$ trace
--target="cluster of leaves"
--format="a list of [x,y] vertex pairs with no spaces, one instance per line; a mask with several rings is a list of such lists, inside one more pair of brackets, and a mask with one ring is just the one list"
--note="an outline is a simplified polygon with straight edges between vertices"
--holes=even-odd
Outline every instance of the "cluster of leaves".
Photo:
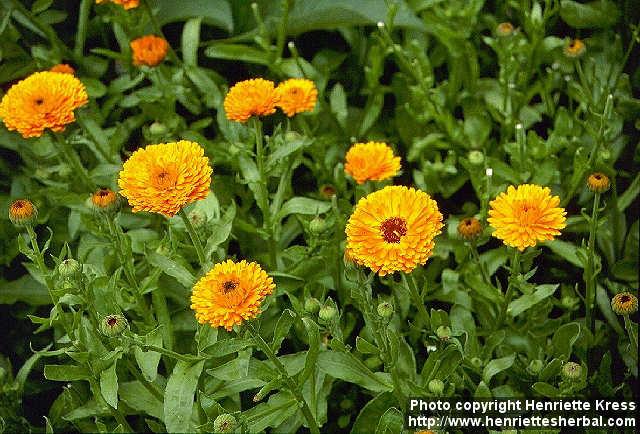
[[[628,398],[637,384],[637,361],[625,329],[609,306],[611,295],[638,287],[638,213],[632,206],[640,192],[639,153],[632,137],[640,111],[638,72],[626,65],[639,38],[632,2],[549,0],[510,0],[491,7],[483,1],[284,0],[247,3],[222,0],[142,1],[140,7],[126,11],[116,4],[95,5],[93,1],[11,0],[0,4],[0,83],[7,86],[34,71],[71,62],[92,99],[65,133],[96,183],[117,190],[116,179],[122,160],[139,146],[182,138],[200,143],[214,164],[213,194],[188,209],[212,263],[234,256],[265,263],[278,288],[258,321],[269,351],[244,329],[234,333],[198,326],[189,307],[190,288],[202,272],[182,221],[123,210],[115,220],[91,212],[88,197],[48,136],[28,141],[0,127],[0,210],[17,197],[29,197],[39,208],[38,244],[28,246],[28,237],[0,214],[1,313],[38,326],[35,332],[52,343],[30,357],[11,360],[23,366],[14,378],[8,358],[0,359],[0,431],[22,430],[32,424],[51,430],[109,431],[127,429],[160,431],[212,431],[216,416],[232,412],[245,432],[293,432],[309,423],[299,404],[304,401],[324,432],[401,432],[407,396],[451,396],[482,397],[595,395]],[[375,139],[393,144],[404,166],[396,182],[413,185],[435,196],[447,222],[431,260],[409,276],[374,277],[343,262],[345,223],[356,200],[374,186],[356,186],[344,176],[343,157],[351,142]],[[459,219],[473,214],[485,219],[489,201],[509,184],[534,183],[552,187],[568,211],[568,225],[559,239],[526,251],[513,282],[517,296],[509,303],[505,300],[510,252],[485,231],[472,246],[455,233]],[[280,114],[265,119],[266,161],[260,171],[253,158],[254,130],[226,119],[221,103],[230,84],[256,75],[278,80],[302,76],[313,79],[320,93],[315,112],[289,119]],[[172,47],[165,63],[155,68],[132,67],[129,43],[134,37],[163,30]],[[596,237],[597,266],[586,273],[593,195],[583,186],[587,174],[597,170],[612,178],[612,190],[604,195]],[[101,335],[98,323],[107,314],[124,313],[132,329],[120,338]],[[592,331],[585,320],[584,287],[596,275],[596,327]],[[38,403],[36,417],[26,420],[19,402],[30,392],[55,395]],[[70,281],[52,270],[64,259],[74,257],[83,264],[82,274]],[[562,54],[568,38],[581,36],[586,41],[587,54],[574,60]],[[27,354],[31,336],[11,336],[3,354]],[[584,366],[580,380],[566,381],[559,376],[563,364],[571,359]],[[501,21],[511,21],[517,30],[506,37],[493,32]],[[374,307],[384,300],[395,308],[391,319],[380,316]],[[443,391],[429,386],[433,379],[443,381]],[[54,282],[55,290],[47,293],[47,278]]]

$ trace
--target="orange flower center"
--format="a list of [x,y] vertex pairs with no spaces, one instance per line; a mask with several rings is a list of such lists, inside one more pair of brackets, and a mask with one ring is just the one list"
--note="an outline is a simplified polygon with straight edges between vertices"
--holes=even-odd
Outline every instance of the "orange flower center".
[[395,244],[400,243],[402,236],[406,235],[407,231],[407,225],[405,220],[401,218],[397,217],[393,217],[386,220],[380,225],[380,231],[384,239],[388,243],[393,243]]
[[177,179],[177,171],[175,165],[170,165],[165,167],[155,167],[152,171],[151,181],[156,188],[161,189],[167,189],[175,186]]

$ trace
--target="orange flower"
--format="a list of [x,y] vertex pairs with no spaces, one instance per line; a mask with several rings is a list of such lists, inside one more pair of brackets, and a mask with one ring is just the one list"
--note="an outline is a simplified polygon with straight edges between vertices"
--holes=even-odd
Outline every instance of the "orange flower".
[[570,41],[564,48],[564,54],[568,57],[572,58],[576,58],[580,57],[584,54],[586,50],[586,46],[582,40],[576,38]]
[[277,106],[281,108],[289,118],[298,113],[312,111],[315,107],[318,93],[313,81],[307,79],[293,78],[280,83],[277,88],[279,99]]
[[260,312],[260,306],[265,297],[274,292],[275,286],[272,278],[256,263],[243,260],[238,263],[229,260],[225,262],[216,264],[208,273],[197,282],[193,288],[191,298],[191,307],[195,312],[196,320],[202,324],[208,323],[214,327],[224,327],[228,330],[232,330],[233,325],[240,325],[244,320],[255,318]]
[[75,69],[69,65],[67,64],[58,64],[52,67],[51,67],[49,71],[52,72],[64,73],[74,75],[75,73]]
[[27,225],[31,225],[35,220],[38,214],[37,209],[32,202],[26,199],[19,199],[14,201],[10,204],[9,211],[9,218],[12,223],[17,226]]
[[496,28],[496,34],[501,37],[504,37],[512,35],[514,31],[514,26],[509,22],[501,22]]
[[224,100],[224,109],[229,120],[240,122],[245,122],[252,116],[261,116],[273,114],[275,112],[278,101],[278,94],[275,88],[275,84],[271,81],[260,78],[243,81],[236,83],[229,91]]
[[471,240],[475,238],[482,233],[483,228],[479,220],[474,217],[469,217],[471,218],[466,218],[460,221],[457,227],[458,234],[463,238],[467,240]]
[[[111,2],[120,5],[126,10],[138,7],[139,5],[139,0],[111,0]],[[96,0],[96,4],[100,4],[105,2],[109,0]]]
[[621,315],[630,315],[635,313],[638,309],[638,301],[636,296],[628,292],[622,292],[617,294],[612,298],[611,305],[612,309],[616,314]]
[[127,198],[133,212],[145,211],[158,213],[171,217],[177,213],[187,204],[206,198],[209,192],[212,169],[209,165],[209,159],[204,156],[204,151],[199,144],[187,141],[150,145],[145,148],[136,150],[125,163],[119,177],[118,183],[121,189],[120,194]]
[[497,198],[490,202],[490,206],[488,222],[495,229],[493,236],[503,241],[505,245],[517,248],[522,251],[529,246],[535,246],[539,241],[552,240],[566,226],[565,209],[558,207],[560,200],[558,196],[552,196],[549,188],[536,185],[527,184],[516,187],[510,185],[506,193],[501,193]]
[[359,185],[369,180],[381,181],[392,177],[396,175],[400,169],[400,157],[395,157],[392,150],[387,144],[378,142],[369,142],[365,143],[356,143],[350,148],[346,155],[345,172],[356,180]]
[[410,272],[419,265],[423,265],[431,255],[434,245],[434,238],[442,231],[442,215],[439,211],[436,202],[424,192],[402,186],[388,186],[383,189],[370,194],[359,201],[346,226],[347,244],[345,252],[354,262],[368,267],[382,276],[397,271]]
[[610,185],[610,181],[608,176],[603,173],[599,172],[595,172],[590,175],[587,180],[587,185],[589,189],[593,192],[601,193],[605,192],[609,189]]
[[108,212],[116,209],[118,205],[118,198],[114,192],[108,188],[101,188],[93,193],[91,197],[91,201],[95,210],[104,211]]
[[137,66],[145,65],[152,67],[161,63],[164,59],[166,57],[169,46],[166,40],[160,37],[153,35],[148,35],[132,40],[130,44],[132,51],[133,64]]
[[41,136],[46,128],[59,132],[64,130],[66,125],[75,121],[74,110],[88,103],[88,97],[84,85],[74,76],[63,73],[44,71],[35,73],[11,87],[0,103],[0,116],[9,130],[16,130],[25,138]]

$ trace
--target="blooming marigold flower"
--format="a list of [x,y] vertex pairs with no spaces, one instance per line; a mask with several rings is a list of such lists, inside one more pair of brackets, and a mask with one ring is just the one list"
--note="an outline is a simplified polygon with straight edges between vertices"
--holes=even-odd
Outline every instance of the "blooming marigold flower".
[[400,169],[400,157],[395,157],[392,150],[387,144],[379,142],[369,142],[365,143],[356,143],[350,148],[346,155],[345,172],[356,180],[359,185],[369,180],[381,181],[392,177],[396,175]]
[[25,138],[41,136],[46,128],[59,132],[64,130],[66,125],[75,121],[74,110],[84,105],[89,101],[84,85],[73,75],[56,72],[44,71],[35,73],[11,87],[0,102],[0,116],[9,130],[16,130]]
[[496,28],[496,34],[501,37],[504,37],[512,35],[514,31],[514,26],[509,22],[501,22]]
[[12,202],[9,207],[9,218],[12,223],[17,226],[28,225],[32,224],[35,220],[38,214],[37,209],[34,204],[30,201],[26,199],[19,199]]
[[265,297],[274,291],[275,285],[272,278],[256,263],[243,260],[238,263],[230,260],[217,264],[193,286],[191,298],[191,307],[195,312],[196,320],[202,324],[208,323],[214,327],[224,327],[230,331],[234,325],[240,325],[244,320],[255,318],[260,312],[260,306]]
[[[139,5],[139,0],[110,0],[113,3],[120,5],[126,10],[127,10],[138,7]],[[100,4],[105,2],[109,0],[107,0],[96,0],[96,4]]]
[[277,86],[278,100],[277,106],[281,108],[289,118],[298,113],[311,111],[315,108],[318,92],[313,81],[307,79],[297,78],[292,78],[281,83]]
[[160,64],[164,59],[166,57],[169,45],[164,38],[153,35],[148,35],[135,39],[130,42],[130,46],[132,50],[132,54],[133,64],[137,66],[145,65],[151,67]]
[[145,211],[159,213],[171,218],[186,205],[204,198],[208,195],[210,186],[212,169],[202,147],[197,143],[186,141],[175,142],[152,145],[136,150],[125,163],[119,177],[118,183],[121,189],[120,194],[127,198],[133,212]]
[[609,189],[610,185],[610,181],[608,177],[604,174],[599,172],[595,172],[588,177],[587,182],[588,187],[592,192],[601,193],[605,192]]
[[108,212],[116,209],[118,205],[118,197],[113,191],[108,188],[101,188],[93,193],[91,197],[91,201],[94,208],[99,211],[103,211]]
[[57,64],[50,68],[49,71],[52,72],[64,73],[72,75],[76,74],[75,73],[75,69],[69,65],[67,64]]
[[580,57],[584,54],[586,50],[586,46],[582,40],[576,38],[571,40],[563,49],[565,56],[572,58],[576,58]]
[[430,256],[435,245],[434,238],[442,231],[442,215],[439,211],[436,203],[427,193],[403,186],[388,186],[383,189],[370,194],[359,201],[346,226],[347,244],[346,252],[358,263],[368,267],[382,276],[396,271],[411,272],[416,266],[424,264]]
[[488,222],[495,229],[493,236],[503,241],[505,245],[517,248],[522,251],[529,246],[535,246],[539,241],[552,240],[566,226],[565,209],[558,207],[560,200],[558,196],[552,196],[549,188],[536,185],[527,184],[516,187],[509,186],[506,193],[501,193],[497,198],[490,202],[490,206]]
[[636,296],[628,292],[623,292],[615,295],[612,300],[611,303],[612,310],[619,315],[630,315],[638,311],[638,301]]
[[482,233],[483,228],[479,220],[474,217],[470,217],[461,220],[457,227],[458,234],[463,238],[467,240],[470,240],[475,238]]
[[241,81],[237,83],[230,89],[225,98],[224,103],[224,108],[226,115],[229,120],[240,122],[245,122],[252,116],[261,116],[273,114],[275,112],[278,101],[278,93],[273,82],[260,78]]

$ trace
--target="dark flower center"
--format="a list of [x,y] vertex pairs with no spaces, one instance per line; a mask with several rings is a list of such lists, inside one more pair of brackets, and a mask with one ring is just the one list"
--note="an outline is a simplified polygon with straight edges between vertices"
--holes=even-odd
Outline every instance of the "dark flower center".
[[235,280],[228,280],[230,281],[225,281],[222,286],[223,288],[223,292],[226,294],[236,289],[239,284],[239,282]]
[[394,243],[396,244],[400,242],[402,236],[406,235],[407,231],[407,227],[406,222],[404,219],[398,217],[394,217],[386,220],[380,225],[380,231],[384,239],[388,243]]
[[45,101],[41,98],[37,98],[35,101],[35,104],[39,106],[43,104],[44,102]]
[[111,327],[115,326],[117,323],[117,318],[113,317],[109,317],[107,320],[107,324]]
[[623,305],[624,304],[629,303],[631,301],[631,297],[627,295],[624,295],[620,297],[620,300]]
[[103,197],[105,197],[109,195],[109,191],[107,189],[103,188],[98,192],[98,196]]

